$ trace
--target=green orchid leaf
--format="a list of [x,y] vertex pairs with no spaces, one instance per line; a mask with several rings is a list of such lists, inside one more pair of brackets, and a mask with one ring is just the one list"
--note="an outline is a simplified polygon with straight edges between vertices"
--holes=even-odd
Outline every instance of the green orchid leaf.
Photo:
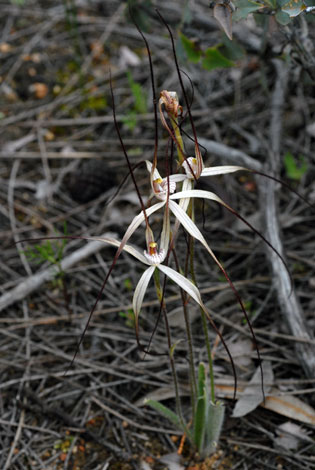
[[206,387],[206,374],[205,365],[202,361],[199,365],[198,372],[198,397],[203,395],[204,391]]
[[208,405],[207,413],[206,434],[204,447],[203,452],[204,457],[212,453],[216,449],[223,423],[225,410],[224,405],[220,402],[215,403],[210,402]]
[[144,404],[149,406],[156,410],[157,411],[171,422],[180,430],[185,433],[185,429],[183,429],[183,427],[178,416],[172,411],[168,408],[159,402],[151,399],[144,401]]
[[206,428],[207,406],[206,392],[204,388],[203,395],[198,397],[195,416],[194,437],[194,442],[199,452],[201,453],[204,444]]

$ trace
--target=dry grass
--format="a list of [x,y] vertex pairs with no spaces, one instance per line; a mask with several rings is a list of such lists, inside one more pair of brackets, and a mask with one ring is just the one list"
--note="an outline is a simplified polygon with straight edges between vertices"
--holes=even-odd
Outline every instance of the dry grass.
[[[148,63],[145,48],[134,26],[125,19],[124,4],[118,1],[77,1],[77,14],[67,13],[63,1],[29,1],[20,8],[12,2],[1,0],[0,74],[2,99],[0,127],[2,146],[0,157],[1,295],[8,294],[0,319],[0,408],[0,468],[5,470],[30,469],[97,470],[167,468],[158,457],[177,449],[176,432],[152,410],[138,406],[144,396],[164,388],[172,401],[172,381],[166,356],[143,356],[138,350],[128,314],[133,290],[143,269],[124,255],[120,258],[95,313],[73,366],[65,374],[114,253],[112,248],[96,244],[88,252],[82,240],[67,241],[65,256],[69,261],[63,288],[45,277],[19,299],[15,296],[22,282],[49,268],[48,264],[37,266],[22,253],[30,244],[13,245],[21,239],[61,234],[66,221],[69,234],[87,236],[111,232],[120,238],[138,208],[132,184],[128,181],[115,199],[106,205],[128,170],[115,133],[111,111],[108,72],[111,66],[118,118],[132,162],[152,158],[154,132]],[[314,203],[314,137],[306,130],[315,112],[312,81],[292,55],[293,65],[286,68],[287,84],[283,98],[283,115],[275,105],[278,74],[272,59],[286,37],[277,31],[264,50],[259,48],[263,33],[251,26],[235,26],[235,39],[247,53],[235,69],[222,69],[209,72],[187,62],[182,65],[194,84],[195,100],[192,108],[199,137],[227,145],[220,152],[208,152],[207,163],[220,164],[231,157],[228,147],[242,151],[267,167],[278,145],[281,158],[288,152],[304,155],[308,172],[298,181],[289,184]],[[278,283],[271,273],[272,262],[260,240],[217,206],[206,206],[206,236],[238,287],[255,327],[262,358],[271,362],[274,375],[273,384],[279,391],[296,394],[304,403],[314,404],[314,380],[309,372],[315,365],[308,361],[315,342],[301,337],[286,320],[277,296]],[[301,440],[297,451],[276,446],[277,427],[289,418],[261,408],[242,418],[231,419],[232,401],[226,400],[227,416],[217,459],[199,468],[260,469],[315,469],[312,439]],[[277,190],[282,241],[307,331],[313,331],[315,302],[314,211],[284,187]],[[258,364],[251,337],[232,294],[200,247],[196,248],[196,261],[199,285],[229,346],[234,347],[240,382],[247,382]],[[207,185],[263,231],[266,212],[256,180],[249,176],[214,178]],[[152,52],[158,89],[179,89],[169,41],[153,12],[149,11],[147,36]],[[212,46],[223,39],[204,1],[193,2],[193,22],[184,30],[189,37],[199,37],[202,47]],[[187,383],[186,343],[178,305],[178,291],[170,285],[166,300],[172,316],[174,340],[184,339],[176,347],[176,362],[184,394]],[[131,130],[134,103],[126,73],[128,68],[147,94],[147,113],[140,116]],[[157,305],[152,287],[142,318],[141,342],[148,342],[156,320]],[[216,344],[215,369],[218,384],[232,382],[231,369],[221,344]],[[158,5],[174,32],[182,16],[178,1],[161,1]],[[197,360],[206,358],[199,320],[192,307]],[[153,351],[166,352],[165,331],[160,323],[153,339]],[[273,136],[270,124],[275,114],[283,123],[283,133]],[[139,64],[129,66],[121,46],[137,54]],[[148,189],[144,167],[136,171],[142,193]],[[141,231],[133,237],[132,243],[143,246]],[[166,155],[161,131],[160,158]],[[297,422],[310,435],[311,426]],[[282,178],[286,178],[282,159],[280,163]],[[195,468],[187,456],[183,464]],[[236,354],[247,358],[242,363]]]

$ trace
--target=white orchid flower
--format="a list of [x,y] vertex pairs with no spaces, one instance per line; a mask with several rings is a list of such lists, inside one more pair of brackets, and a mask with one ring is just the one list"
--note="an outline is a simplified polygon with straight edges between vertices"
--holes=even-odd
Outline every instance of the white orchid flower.
[[[197,287],[188,279],[170,267],[162,264],[167,254],[167,249],[162,246],[163,240],[161,237],[161,248],[158,252],[157,243],[151,242],[144,253],[142,253],[137,249],[130,245],[126,244],[123,246],[123,250],[130,254],[148,267],[147,268],[142,275],[135,289],[133,297],[133,308],[135,316],[135,323],[138,324],[138,320],[147,288],[155,270],[156,269],[167,276],[188,294],[192,299],[196,301],[205,312],[211,323],[213,324],[212,320],[201,298],[201,295]],[[101,238],[92,237],[88,240],[96,240],[114,246],[119,247],[121,246],[121,242],[112,238],[105,237]]]
[[225,174],[232,173],[238,171],[248,171],[248,169],[244,167],[232,165],[226,165],[210,167],[204,167],[198,177],[198,159],[195,157],[189,157],[184,161],[182,165],[186,173],[187,178],[191,180],[197,179],[200,177],[212,176]]

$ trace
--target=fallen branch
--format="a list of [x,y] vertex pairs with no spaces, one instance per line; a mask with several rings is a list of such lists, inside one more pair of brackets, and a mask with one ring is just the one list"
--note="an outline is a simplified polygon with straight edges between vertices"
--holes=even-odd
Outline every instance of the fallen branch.
[[[57,266],[53,266],[31,276],[30,276],[15,287],[0,297],[0,311],[1,311],[12,304],[23,299],[41,286],[43,283],[51,281],[56,275],[59,272]],[[99,252],[103,248],[107,247],[109,246],[97,241],[93,241],[66,257],[61,263],[61,270],[66,271],[84,259]],[[104,235],[102,236],[108,236],[108,234]]]
[[[273,273],[274,285],[281,310],[284,318],[292,335],[306,340],[305,343],[295,342],[295,348],[299,361],[308,377],[314,377],[315,371],[315,354],[314,339],[307,325],[302,308],[293,287],[291,292],[291,283],[289,275],[280,259],[273,251],[266,247],[268,251],[268,260]],[[199,143],[206,148],[208,152],[212,153],[234,164],[241,164],[252,169],[276,176],[280,171],[280,143],[282,124],[281,117],[285,94],[288,71],[283,61],[275,61],[277,80],[272,96],[270,134],[270,163],[262,164],[243,152],[213,141],[205,139],[198,139]],[[263,235],[284,258],[284,250],[280,234],[281,232],[279,220],[277,213],[276,191],[277,183],[266,178],[257,177],[257,181],[264,231]]]

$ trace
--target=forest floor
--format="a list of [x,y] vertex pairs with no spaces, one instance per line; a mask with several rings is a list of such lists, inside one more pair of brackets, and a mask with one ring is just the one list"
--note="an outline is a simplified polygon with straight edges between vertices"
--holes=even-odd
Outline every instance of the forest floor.
[[[141,210],[131,177],[120,187],[129,170],[115,130],[109,81],[110,66],[119,128],[132,165],[154,157],[154,122],[151,82],[147,50],[134,24],[127,18],[125,1],[0,0],[0,102],[0,232],[1,248],[0,291],[0,469],[5,470],[107,470],[314,469],[315,380],[314,375],[315,342],[311,333],[315,328],[315,210],[286,186],[245,172],[203,179],[198,187],[215,192],[268,238],[268,227],[273,207],[266,197],[275,195],[275,221],[269,230],[285,258],[293,281],[292,292],[284,289],[287,272],[259,237],[238,219],[213,202],[204,206],[196,204],[196,223],[227,270],[243,300],[254,329],[264,369],[265,404],[261,394],[261,381],[255,387],[252,411],[242,393],[259,367],[254,340],[234,295],[215,264],[200,245],[195,244],[195,267],[199,289],[234,359],[238,379],[237,406],[233,400],[234,381],[231,364],[214,330],[209,332],[213,348],[216,393],[226,406],[223,430],[215,454],[202,463],[186,443],[178,456],[182,434],[161,416],[143,404],[145,397],[157,399],[174,409],[174,389],[167,353],[167,340],[162,320],[154,329],[160,307],[150,283],[140,319],[140,341],[146,346],[151,340],[151,354],[144,355],[138,348],[133,326],[132,295],[144,268],[124,252],[120,257],[101,296],[73,363],[71,362],[90,313],[115,254],[115,249],[101,242],[88,242],[79,239],[30,242],[22,240],[67,235],[82,237],[111,236],[120,240],[133,217]],[[158,2],[159,9],[174,33],[181,68],[189,76],[183,75],[188,95],[194,97],[191,110],[206,165],[233,164],[251,166],[276,175],[313,205],[315,201],[315,107],[314,84],[306,70],[297,45],[300,34],[314,45],[314,25],[300,18],[284,30],[271,23],[267,32],[252,19],[233,25],[233,42],[228,41],[213,18],[207,0],[188,2],[185,8],[174,0]],[[149,1],[137,2],[144,7],[136,17],[150,45],[158,94],[162,89],[177,91],[183,104],[170,38]],[[165,293],[175,351],[175,360],[184,412],[189,422],[187,343],[178,288],[170,283]],[[201,50],[217,46],[235,62],[234,67],[207,69],[188,60],[178,35],[179,28],[190,39],[194,38]],[[207,358],[198,310],[191,301],[189,305],[196,363]],[[150,194],[146,165],[141,165],[135,173],[141,195]],[[163,171],[168,144],[166,134],[159,123],[159,168]],[[141,249],[146,248],[142,226],[133,235],[130,242]],[[182,231],[176,245],[182,263],[187,246]],[[162,217],[156,214],[154,226],[158,232]],[[186,117],[184,128],[191,136],[190,122]],[[186,149],[193,152],[193,144],[186,138]]]

